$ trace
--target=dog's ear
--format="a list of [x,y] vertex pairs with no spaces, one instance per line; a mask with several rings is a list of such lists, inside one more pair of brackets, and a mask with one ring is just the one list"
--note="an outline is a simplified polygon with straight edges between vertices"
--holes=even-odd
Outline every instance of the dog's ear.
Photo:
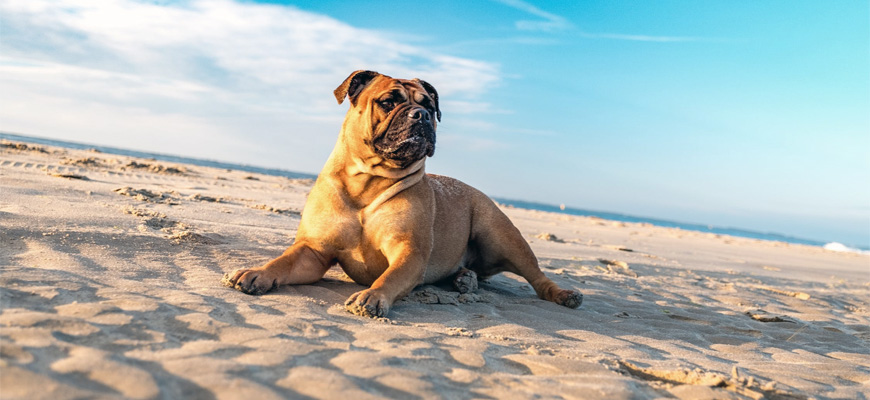
[[442,121],[441,120],[441,113],[439,103],[439,99],[438,94],[436,90],[432,85],[425,81],[418,79],[414,79],[419,83],[420,83],[434,101],[434,107],[436,111],[436,117],[438,122]]
[[362,70],[357,70],[349,75],[334,91],[334,94],[339,104],[342,104],[346,95],[350,100],[352,105],[356,105],[356,99],[365,87],[376,77],[381,74],[374,71]]

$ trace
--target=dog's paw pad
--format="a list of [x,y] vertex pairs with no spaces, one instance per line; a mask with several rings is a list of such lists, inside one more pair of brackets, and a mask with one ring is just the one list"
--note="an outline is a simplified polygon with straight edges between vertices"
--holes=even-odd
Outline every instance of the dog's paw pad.
[[474,271],[468,270],[461,270],[457,275],[453,282],[454,288],[461,294],[470,293],[478,289],[478,280],[477,275]]
[[369,289],[352,294],[345,303],[346,309],[349,312],[358,315],[371,318],[378,318],[385,317],[389,311],[389,302],[384,295]]
[[556,295],[555,303],[560,305],[571,308],[577,308],[581,305],[583,300],[583,296],[581,293],[571,290],[563,290]]
[[221,279],[221,284],[224,286],[232,288],[235,286],[235,282],[232,280],[232,276],[231,273],[225,273]]
[[240,291],[247,294],[254,295],[261,295],[277,287],[277,280],[269,278],[264,271],[248,269],[240,269],[233,272],[225,274],[221,280],[223,285]]
[[364,305],[352,304],[346,306],[347,311],[353,314],[365,317],[374,318],[378,318],[386,316],[386,311],[384,308],[367,304]]

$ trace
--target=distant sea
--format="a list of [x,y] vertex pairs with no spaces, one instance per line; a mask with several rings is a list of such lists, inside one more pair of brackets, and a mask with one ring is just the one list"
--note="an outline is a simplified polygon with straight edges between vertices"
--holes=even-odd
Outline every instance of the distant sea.
[[[646,223],[657,226],[740,237],[823,247],[835,251],[846,251],[864,253],[870,252],[870,248],[851,248],[835,242],[825,242],[794,237],[777,233],[765,233],[736,228],[719,227],[707,225],[679,222],[607,212],[596,211],[548,204],[492,197],[498,203],[519,208],[558,213],[570,215],[592,217],[615,221],[633,223]],[[297,179],[315,179],[317,175],[247,165],[145,152],[49,139],[0,132],[0,139],[82,150],[94,149],[104,153],[143,158],[149,158],[162,161],[236,170]]]
[[514,207],[588,217],[595,217],[607,220],[632,223],[646,223],[662,227],[678,228],[685,230],[756,239],[824,247],[832,250],[847,251],[865,251],[869,249],[852,249],[839,243],[809,240],[776,233],[765,233],[736,228],[718,227],[714,226],[679,222],[614,213],[572,208],[539,203],[497,198],[492,198],[497,202]]

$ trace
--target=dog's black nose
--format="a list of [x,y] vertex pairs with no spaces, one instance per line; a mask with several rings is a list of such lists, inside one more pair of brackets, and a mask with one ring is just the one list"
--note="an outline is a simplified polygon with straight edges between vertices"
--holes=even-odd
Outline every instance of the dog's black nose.
[[416,122],[420,121],[429,122],[430,120],[430,115],[428,111],[424,109],[417,108],[411,110],[408,115],[409,120],[412,122]]

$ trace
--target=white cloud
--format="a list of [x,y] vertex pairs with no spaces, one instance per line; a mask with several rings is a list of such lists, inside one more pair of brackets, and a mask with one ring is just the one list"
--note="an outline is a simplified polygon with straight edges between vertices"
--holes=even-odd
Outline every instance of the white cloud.
[[[337,105],[331,91],[352,71],[365,68],[404,78],[419,77],[435,85],[442,97],[474,105],[501,77],[497,64],[431,52],[420,46],[406,44],[377,31],[357,28],[329,17],[285,6],[240,3],[224,0],[160,4],[127,0],[107,1],[87,0],[6,0],[0,3],[0,23],[3,27],[0,55],[0,129],[67,139],[112,138],[112,132],[149,130],[157,142],[185,136],[205,138],[196,150],[217,157],[227,154],[238,158],[237,143],[277,139],[276,146],[293,144],[331,147],[338,129],[334,124],[346,108]],[[319,162],[300,166],[287,166],[317,171]],[[118,137],[108,144],[123,146]]]
[[499,150],[509,148],[510,146],[504,142],[486,138],[469,136],[456,134],[449,134],[445,135],[441,135],[438,139],[442,146],[459,150],[471,153],[485,151]]
[[539,20],[520,20],[515,23],[516,27],[521,30],[541,31],[545,31],[549,32],[563,30],[573,27],[566,19],[560,16],[544,11],[533,5],[521,0],[496,0],[497,2],[540,18]]
[[[534,31],[553,32],[570,30],[574,30],[574,25],[569,22],[566,18],[543,10],[531,4],[521,0],[494,0],[499,3],[539,18],[538,20],[521,20],[514,23],[518,30]],[[578,36],[593,39],[605,39],[650,42],[680,42],[721,40],[679,36],[662,36],[631,34],[609,33],[592,33],[580,31]]]
[[479,101],[444,100],[441,103],[440,107],[444,112],[452,115],[485,114],[512,114],[514,111],[497,108],[492,103]]
[[658,42],[681,42],[704,41],[711,41],[711,39],[693,37],[675,36],[663,36],[643,35],[623,34],[601,33],[594,33],[580,32],[580,36],[585,38],[598,39],[629,40],[627,41]]

